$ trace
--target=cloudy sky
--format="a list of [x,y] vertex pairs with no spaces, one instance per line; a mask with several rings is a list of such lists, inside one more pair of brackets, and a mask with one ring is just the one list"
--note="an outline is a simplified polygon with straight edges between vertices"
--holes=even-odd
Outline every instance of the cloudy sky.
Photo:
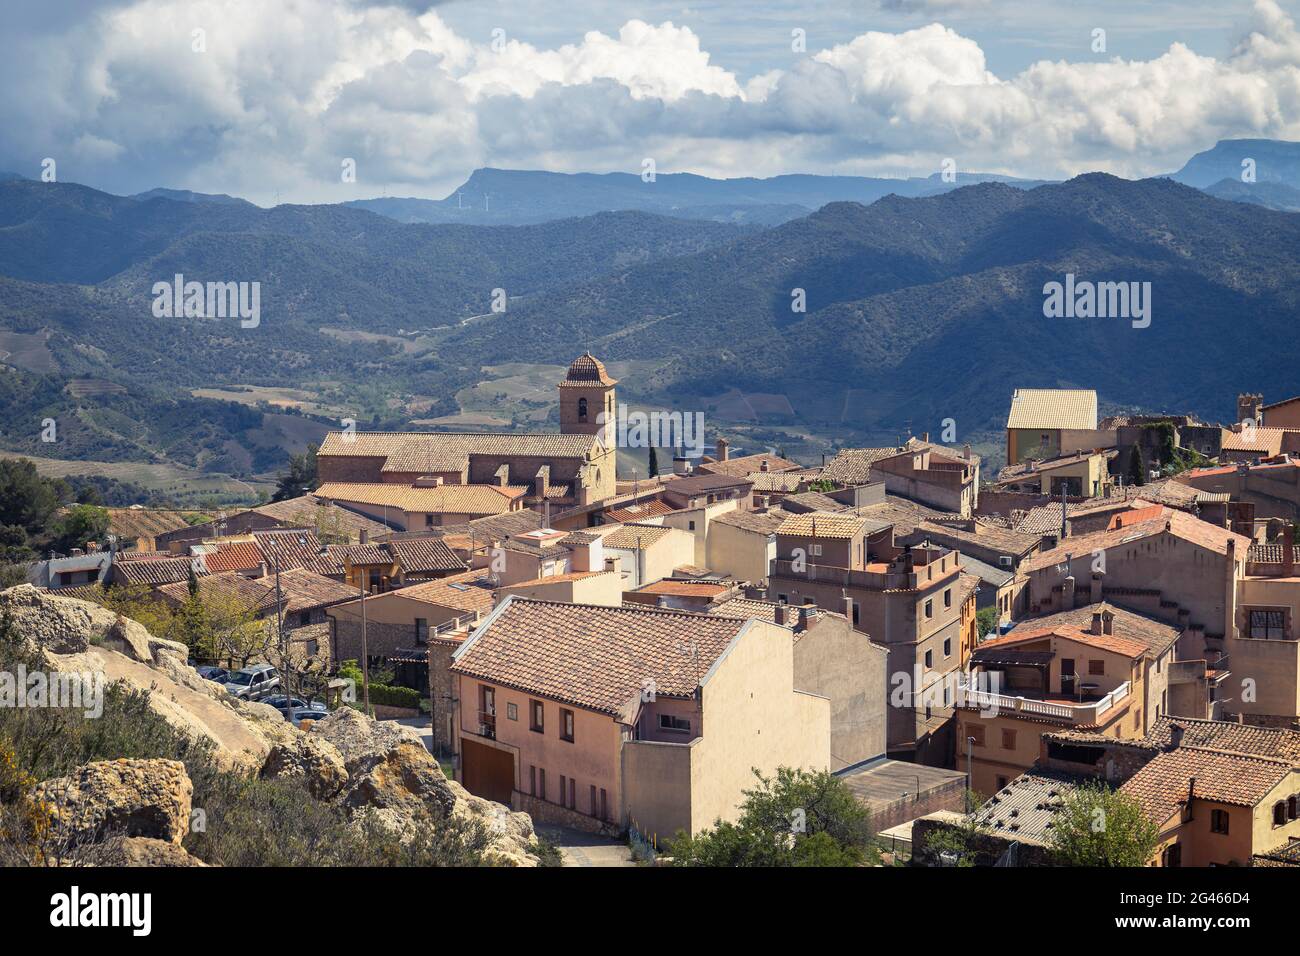
[[[21,0],[5,4],[0,18],[0,169],[39,177],[43,158],[55,159],[59,178],[125,194],[159,186],[236,194],[260,203],[330,201],[381,195],[443,197],[478,166],[638,172],[648,156],[661,172],[765,176],[788,172],[927,176],[951,156],[959,169],[1055,178],[1095,169],[1133,177],[1168,172],[1220,138],[1252,136],[1300,140],[1300,43],[1294,0],[835,0],[683,3],[549,0],[394,0]],[[355,161],[356,182],[343,182],[342,165]]]

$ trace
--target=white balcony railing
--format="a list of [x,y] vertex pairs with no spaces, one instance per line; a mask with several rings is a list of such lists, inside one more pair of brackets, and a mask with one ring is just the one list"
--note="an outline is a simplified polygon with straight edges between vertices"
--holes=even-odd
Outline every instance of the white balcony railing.
[[959,694],[958,705],[998,713],[1021,713],[1064,720],[1076,725],[1097,723],[1102,715],[1128,696],[1131,688],[1127,681],[1097,701],[1081,702],[1047,701],[981,691],[966,678],[959,678],[957,688]]

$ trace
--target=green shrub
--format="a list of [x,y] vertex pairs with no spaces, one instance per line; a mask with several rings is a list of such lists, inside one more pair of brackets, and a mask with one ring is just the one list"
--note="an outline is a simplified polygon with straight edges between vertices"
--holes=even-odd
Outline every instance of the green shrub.
[[378,705],[414,709],[418,709],[421,699],[418,691],[405,687],[371,684],[369,688],[370,701],[372,705]]

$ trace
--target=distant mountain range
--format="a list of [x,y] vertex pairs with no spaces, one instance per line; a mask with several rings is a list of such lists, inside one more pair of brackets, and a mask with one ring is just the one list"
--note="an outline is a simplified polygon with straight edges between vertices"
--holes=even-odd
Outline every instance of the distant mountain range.
[[[508,317],[494,317],[453,332],[441,347],[480,362],[560,361],[577,343],[610,360],[661,355],[672,360],[654,383],[660,392],[697,407],[732,390],[788,399],[791,420],[841,423],[869,430],[914,423],[954,418],[963,430],[997,427],[1015,386],[1095,386],[1106,400],[1132,407],[1193,411],[1218,420],[1232,413],[1228,397],[1249,386],[1269,394],[1294,393],[1300,364],[1300,339],[1293,332],[1300,301],[1300,217],[1220,200],[1166,179],[1131,181],[1093,174],[1027,191],[991,182],[924,199],[891,196],[868,206],[835,202],[802,219],[689,256],[652,263],[530,299]],[[1151,282],[1153,322],[1141,330],[1125,319],[1045,319],[1043,286],[1069,274],[1088,281]],[[522,325],[535,331],[528,338],[506,340],[505,329]],[[793,290],[804,290],[808,310],[792,312]]]
[[[379,196],[342,203],[405,223],[482,225],[525,225],[616,211],[642,211],[670,217],[767,227],[803,217],[832,202],[855,202],[867,205],[888,195],[912,198],[932,196],[977,183],[998,182],[1022,189],[1033,189],[1051,181],[984,173],[956,173],[950,183],[940,172],[923,177],[893,178],[793,174],[764,178],[715,179],[688,173],[661,173],[648,182],[632,173],[562,173],[532,170],[508,170],[488,167],[474,170],[464,184],[442,199]],[[1223,198],[1291,212],[1300,207],[1300,143],[1262,139],[1223,140],[1190,158],[1181,169],[1165,176]],[[161,198],[188,203],[249,205],[238,197],[157,187],[130,197],[139,200]],[[1253,162],[1254,183],[1241,179],[1245,160]],[[26,178],[14,173],[0,172],[0,182]]]
[[[281,465],[287,448],[279,440],[286,423],[301,447],[303,429],[250,410],[234,415],[230,403],[191,398],[190,389],[235,386],[236,398],[250,386],[277,388],[309,385],[315,395],[326,391],[338,415],[395,427],[405,419],[389,394],[424,395],[431,414],[456,412],[455,389],[478,381],[481,371],[435,349],[437,337],[475,315],[490,313],[497,288],[512,306],[529,296],[666,257],[686,255],[754,232],[753,228],[624,212],[516,228],[402,224],[366,211],[338,205],[260,207],[240,201],[117,197],[76,184],[44,183],[21,178],[0,182],[0,360],[13,368],[0,378],[0,448],[49,457],[176,461],[190,468],[253,475]],[[194,282],[259,282],[260,325],[244,330],[235,318],[155,318],[153,284],[171,282],[177,273]],[[65,387],[74,378],[125,386],[125,396],[96,387],[90,399]],[[59,421],[59,446],[42,445],[35,424],[49,416]]]
[[[895,432],[907,421],[932,432],[954,417],[961,435],[997,427],[1015,386],[1095,386],[1106,403],[1224,418],[1235,389],[1293,394],[1300,363],[1295,317],[1300,309],[1300,217],[1261,206],[1294,204],[1287,163],[1296,143],[1257,156],[1258,183],[1218,175],[1240,150],[1190,162],[1176,175],[1217,176],[1202,191],[1167,178],[1131,181],[1094,173],[1062,183],[982,182],[954,189],[938,180],[891,181],[799,176],[725,182],[690,176],[581,176],[483,171],[470,179],[487,193],[489,210],[515,196],[517,214],[541,217],[583,205],[651,200],[667,209],[604,212],[519,226],[405,223],[351,204],[262,208],[232,197],[163,190],[123,198],[78,185],[0,177],[0,449],[47,457],[164,462],[233,474],[262,474],[331,421],[348,416],[372,428],[461,413],[457,393],[494,378],[484,367],[563,364],[586,347],[607,360],[641,363],[621,394],[705,411],[714,421],[750,419],[807,426],[838,434]],[[1084,281],[1151,282],[1152,323],[1140,330],[1124,319],[1048,319],[1043,316],[1043,285],[1071,274]],[[234,319],[154,317],[151,289],[179,273],[193,281],[260,283],[261,325],[243,330]],[[883,181],[931,193],[863,202],[825,199],[855,189],[868,200]],[[532,424],[549,414],[551,393],[526,389],[521,404]],[[58,448],[42,445],[37,425],[46,416],[60,421]]]
[[847,176],[786,175],[769,178],[716,179],[685,173],[657,174],[652,182],[628,173],[576,174],[485,168],[474,171],[464,185],[444,200],[389,198],[359,200],[347,203],[405,222],[488,224],[526,224],[616,210],[637,210],[681,218],[764,225],[773,225],[805,216],[830,202],[849,201],[868,204],[887,195],[918,196],[935,195],[978,182],[998,181],[1022,188],[1033,188],[1043,182],[983,174],[956,174],[954,182],[945,182],[939,173],[926,178],[893,179]]
[[1169,175],[1176,181],[1202,189],[1219,198],[1256,204],[1283,211],[1300,211],[1300,143],[1261,139],[1220,140],[1214,147],[1195,155],[1178,171]]

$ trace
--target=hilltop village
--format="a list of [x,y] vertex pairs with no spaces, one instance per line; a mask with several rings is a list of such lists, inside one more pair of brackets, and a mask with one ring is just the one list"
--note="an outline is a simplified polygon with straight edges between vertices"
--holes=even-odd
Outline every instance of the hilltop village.
[[661,448],[663,474],[617,473],[616,383],[598,358],[580,355],[558,384],[559,433],[332,432],[317,450],[315,485],[293,497],[193,524],[166,510],[110,509],[113,538],[33,565],[28,580],[45,592],[103,603],[115,593],[172,610],[198,599],[236,608],[265,640],[211,648],[196,661],[245,681],[252,700],[270,670],[279,688],[327,698],[364,670],[366,702],[376,717],[422,722],[432,751],[468,792],[546,824],[659,846],[669,835],[735,819],[755,771],[826,770],[844,783],[890,846],[915,851],[932,834],[976,823],[992,858],[1045,852],[1057,807],[1072,790],[1097,784],[1131,797],[1159,833],[1149,865],[1300,865],[1300,549],[1300,400],[1240,394],[1229,425],[1177,414],[1099,418],[1095,391],[1017,388],[1008,398],[1005,468],[988,475],[970,446],[939,445],[923,433],[893,447],[847,448],[813,466],[711,437],[702,456]]

